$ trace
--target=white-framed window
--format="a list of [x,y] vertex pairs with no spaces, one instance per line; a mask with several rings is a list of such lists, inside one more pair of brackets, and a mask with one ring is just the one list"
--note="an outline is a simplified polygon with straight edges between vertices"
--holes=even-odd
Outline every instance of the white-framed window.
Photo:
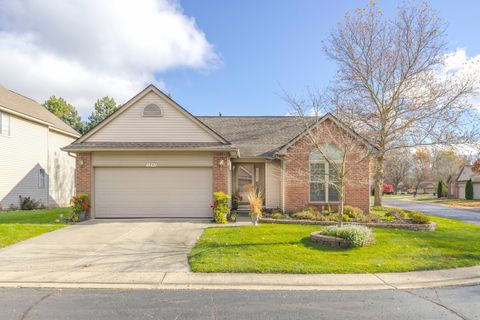
[[143,116],[146,117],[160,117],[163,115],[162,112],[161,108],[157,105],[155,104],[150,104],[146,106],[143,111]]
[[11,132],[11,119],[10,115],[0,112],[0,135],[3,136],[10,136]]
[[[338,179],[337,171],[334,165],[331,165],[329,162],[340,164],[342,159],[342,151],[332,144],[324,144],[318,147],[322,148],[322,152],[315,148],[309,155],[309,164],[310,168],[309,175],[309,202],[316,203],[339,202],[339,194],[335,184]],[[324,154],[328,157],[329,161],[327,161],[323,155]]]
[[46,184],[46,173],[44,169],[39,169],[38,178],[38,187],[41,189],[45,188]]

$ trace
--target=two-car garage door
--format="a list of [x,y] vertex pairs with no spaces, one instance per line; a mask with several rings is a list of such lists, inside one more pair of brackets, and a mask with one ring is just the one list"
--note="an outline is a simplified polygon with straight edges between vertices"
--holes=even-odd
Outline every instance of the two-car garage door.
[[212,189],[212,168],[198,167],[184,168],[171,168],[167,167],[159,168],[140,168],[136,167],[104,168],[95,168],[94,184],[95,188],[94,209],[96,218],[140,218],[144,217],[175,218],[181,217],[188,218],[204,218],[211,217]]

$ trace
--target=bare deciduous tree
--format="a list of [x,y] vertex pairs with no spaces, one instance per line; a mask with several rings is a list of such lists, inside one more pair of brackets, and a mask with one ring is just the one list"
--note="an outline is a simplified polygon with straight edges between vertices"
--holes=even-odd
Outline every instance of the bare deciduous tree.
[[412,185],[415,190],[415,194],[418,194],[418,189],[421,183],[431,179],[431,175],[432,171],[431,169],[432,157],[431,152],[426,148],[422,148],[417,150],[413,155],[412,160],[412,169],[411,173]]
[[309,101],[299,100],[287,94],[283,97],[291,107],[291,115],[298,117],[298,125],[306,132],[304,142],[310,151],[310,167],[307,169],[300,167],[292,173],[290,179],[310,180],[310,188],[316,188],[311,184],[318,184],[319,189],[325,191],[325,203],[331,202],[329,198],[334,194],[334,202],[338,202],[338,226],[342,225],[347,186],[369,187],[369,176],[368,168],[371,156],[378,150],[330,114],[330,116],[323,114],[326,100],[323,95],[310,92]]
[[447,182],[448,177],[458,172],[460,168],[469,163],[468,157],[459,153],[452,149],[445,150],[441,149],[434,149],[432,157],[432,174],[434,179],[437,181]]
[[378,146],[380,152],[376,155],[375,178],[375,205],[381,205],[381,190],[384,178],[384,163],[386,154],[393,149],[440,144],[446,145],[469,142],[477,136],[479,132],[470,121],[476,113],[472,107],[471,96],[479,86],[477,74],[457,70],[448,70],[446,63],[446,36],[444,24],[427,3],[399,8],[397,14],[392,18],[386,17],[375,4],[371,3],[368,7],[356,10],[353,15],[347,15],[325,44],[324,49],[327,55],[337,63],[338,69],[332,97],[336,115]]
[[398,193],[399,184],[402,183],[405,185],[408,181],[408,177],[412,164],[411,162],[412,158],[412,154],[406,149],[398,149],[388,154],[385,159],[385,177],[387,181],[391,183],[394,187],[395,193]]

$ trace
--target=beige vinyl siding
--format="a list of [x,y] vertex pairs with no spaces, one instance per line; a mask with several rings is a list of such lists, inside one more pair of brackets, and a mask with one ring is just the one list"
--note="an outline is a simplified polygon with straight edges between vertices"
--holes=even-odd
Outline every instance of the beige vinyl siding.
[[4,209],[9,208],[11,204],[19,206],[19,195],[24,196],[29,196],[36,200],[41,201],[44,205],[48,205],[48,184],[42,189],[38,187],[38,178],[40,169],[47,170],[48,127],[34,123],[12,115],[10,115],[10,136],[0,136],[0,206]]
[[[120,141],[125,142],[218,142],[218,140],[191,119],[176,108],[172,106],[170,102],[153,92],[151,92],[120,114],[97,132],[86,140],[89,142],[116,142]],[[143,117],[143,111],[146,106],[153,103],[158,105],[162,110],[164,116],[158,117]]]
[[207,218],[211,218],[212,188],[212,168],[205,168],[198,167],[194,168],[95,168],[95,189],[94,210],[96,218]]
[[473,183],[474,193],[474,199],[479,200],[480,200],[480,183],[476,182],[478,183]]
[[92,165],[95,167],[146,167],[147,163],[154,164],[158,167],[212,167],[213,163],[213,154],[210,152],[175,152],[170,152],[94,152],[92,155]]
[[74,139],[67,136],[51,131],[49,133],[49,156],[48,163],[49,181],[50,206],[59,206],[61,207],[68,206],[71,197],[75,192],[75,158],[60,149],[70,144]]
[[282,171],[281,164],[279,160],[266,161],[266,176],[265,199],[267,208],[281,208],[281,175]]
[[458,183],[458,188],[459,192],[458,197],[460,199],[465,199],[465,188],[466,184],[465,182],[462,182]]

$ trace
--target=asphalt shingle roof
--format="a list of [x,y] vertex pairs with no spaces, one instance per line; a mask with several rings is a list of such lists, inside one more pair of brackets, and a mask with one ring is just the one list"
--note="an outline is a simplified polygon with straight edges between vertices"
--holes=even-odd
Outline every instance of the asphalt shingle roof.
[[223,137],[233,145],[239,148],[241,157],[271,157],[282,147],[300,134],[305,131],[305,127],[302,123],[302,119],[291,116],[198,116],[197,118]]
[[233,146],[218,142],[82,142],[80,143],[73,143],[63,149],[67,151],[72,150],[79,150],[83,149],[87,150],[92,149],[103,149],[101,150],[110,149],[129,149],[133,150],[140,149],[177,149],[200,149],[204,150],[213,149],[213,150],[224,149],[229,150],[234,148]]
[[30,117],[44,121],[50,123],[54,127],[72,134],[78,135],[80,134],[37,102],[31,99],[10,90],[0,85],[0,106]]

